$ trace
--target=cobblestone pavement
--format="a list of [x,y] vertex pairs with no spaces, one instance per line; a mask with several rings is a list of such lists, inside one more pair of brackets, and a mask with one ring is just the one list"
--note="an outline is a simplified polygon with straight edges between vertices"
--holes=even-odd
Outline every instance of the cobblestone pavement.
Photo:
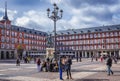
[[[119,70],[120,66],[120,63],[116,64],[115,65],[114,63],[112,68],[114,72],[114,75],[108,76],[107,76],[105,63],[104,62],[102,63],[98,61],[96,62],[97,61],[91,62],[91,60],[89,59],[83,59],[82,62],[73,62],[72,69],[72,74],[73,80],[66,80],[66,72],[63,72],[63,75],[64,81],[120,81],[120,68]],[[59,78],[59,73],[57,72],[37,72],[36,69],[36,64],[23,64],[19,67],[16,67],[15,64],[6,64],[2,63],[4,64],[0,64],[0,79],[7,79],[5,80],[0,80],[1,81],[60,81]]]

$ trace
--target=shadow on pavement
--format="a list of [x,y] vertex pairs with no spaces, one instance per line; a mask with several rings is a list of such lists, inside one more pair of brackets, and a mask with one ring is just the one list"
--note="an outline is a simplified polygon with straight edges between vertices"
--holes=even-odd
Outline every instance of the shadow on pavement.
[[17,81],[15,80],[10,80],[4,79],[0,79],[0,81]]
[[[73,69],[70,71],[75,72],[106,72],[106,70],[86,70],[80,69],[82,70],[78,69]],[[119,70],[115,70],[117,71],[113,71],[116,72],[120,72]]]
[[76,79],[78,80],[74,80],[77,81],[110,81],[107,79]]

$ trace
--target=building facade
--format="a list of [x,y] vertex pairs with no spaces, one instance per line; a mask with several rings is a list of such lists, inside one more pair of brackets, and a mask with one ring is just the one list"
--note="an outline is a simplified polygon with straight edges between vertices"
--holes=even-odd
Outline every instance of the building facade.
[[0,59],[12,59],[16,58],[17,54],[19,49],[23,50],[22,51],[19,56],[22,57],[28,55],[43,55],[45,54],[46,44],[46,39],[47,33],[45,32],[39,31],[32,29],[30,29],[18,26],[12,25],[11,26],[11,22],[8,18],[7,13],[7,6],[5,9],[5,14],[3,18],[0,22]]
[[[59,53],[61,55],[73,55],[76,57],[84,57],[88,58],[94,56],[98,57],[103,54],[115,55],[115,56],[119,57],[120,55],[120,25],[108,25],[110,26],[105,26],[89,28],[77,29],[72,29],[61,31],[57,31],[56,34],[56,42],[57,46],[56,47],[57,53]],[[16,58],[18,51],[18,49],[21,49],[23,51],[20,53],[20,57],[22,57],[28,55],[34,56],[37,55],[45,55],[46,53],[46,47],[53,48],[54,40],[54,34],[50,33],[49,34],[45,32],[35,30],[22,27],[13,25],[11,25],[11,21],[8,19],[7,12],[7,5],[5,8],[5,14],[3,18],[0,22],[0,59],[12,59]]]
[[98,57],[103,54],[107,54],[114,55],[119,57],[120,55],[120,25],[111,25],[109,26],[105,26],[89,28],[79,29],[73,29],[62,31],[58,31],[57,34],[57,48],[58,46],[57,50],[61,53],[60,54],[68,55],[66,54],[70,55],[68,54],[74,54],[75,56],[82,57],[90,57],[94,56]]

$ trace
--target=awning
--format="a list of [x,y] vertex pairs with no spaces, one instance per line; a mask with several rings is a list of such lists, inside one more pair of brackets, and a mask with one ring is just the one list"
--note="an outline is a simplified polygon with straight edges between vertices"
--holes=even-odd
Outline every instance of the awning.
[[28,55],[45,55],[47,54],[39,53],[31,53]]

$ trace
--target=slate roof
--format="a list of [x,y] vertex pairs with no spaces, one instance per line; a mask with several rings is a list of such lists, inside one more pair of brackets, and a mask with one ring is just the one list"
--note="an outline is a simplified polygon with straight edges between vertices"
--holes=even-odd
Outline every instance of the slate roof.
[[[109,31],[120,30],[120,25],[109,25],[107,26],[92,27],[88,28],[75,29],[71,29],[58,31],[56,33],[57,35],[61,35],[64,34],[62,35],[66,34],[68,35],[69,34],[76,34],[74,33],[79,34],[89,33],[98,32],[104,32]],[[54,35],[54,33],[51,34]]]
[[[40,35],[42,36],[46,36],[49,35],[45,32],[40,31],[36,30],[23,27],[12,25],[12,30],[20,32],[24,32],[30,34]],[[0,24],[0,28],[4,28],[4,25]]]

